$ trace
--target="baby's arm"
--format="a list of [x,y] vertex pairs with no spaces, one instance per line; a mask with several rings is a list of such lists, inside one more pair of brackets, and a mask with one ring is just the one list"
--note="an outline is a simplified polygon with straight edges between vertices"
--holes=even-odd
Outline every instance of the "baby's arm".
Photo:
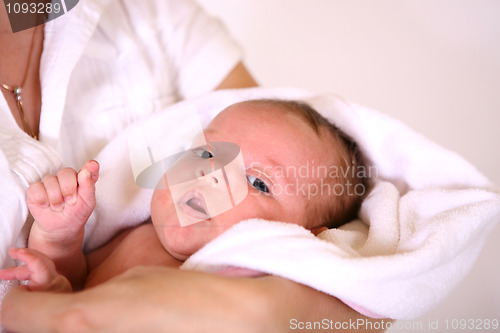
[[28,280],[27,288],[31,291],[71,292],[72,288],[70,283],[67,278],[57,272],[54,264],[51,259],[36,250],[24,248],[11,248],[9,251],[10,256],[13,258],[24,262],[24,265],[8,268],[0,271],[0,279],[5,280]]
[[31,230],[28,242],[28,247],[43,253],[54,261],[57,271],[67,277],[73,286],[78,290],[82,285],[87,273],[86,260],[81,250],[84,234],[84,227],[95,206],[95,183],[98,177],[99,169],[98,163],[94,161],[88,161],[78,174],[73,169],[67,168],[60,170],[56,176],[47,176],[40,182],[32,184],[28,190],[28,206],[35,220]]

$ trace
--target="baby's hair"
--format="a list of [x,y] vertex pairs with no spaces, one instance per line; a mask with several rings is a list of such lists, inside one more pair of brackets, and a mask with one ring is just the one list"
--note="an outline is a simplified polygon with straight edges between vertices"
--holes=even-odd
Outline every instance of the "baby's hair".
[[338,161],[341,169],[345,171],[336,173],[337,178],[326,177],[327,181],[331,185],[340,184],[346,188],[350,183],[352,188],[363,188],[362,194],[344,195],[339,195],[334,198],[329,196],[320,203],[315,205],[315,213],[311,215],[315,220],[319,217],[322,223],[320,224],[329,228],[338,227],[356,218],[361,204],[369,189],[370,183],[366,173],[361,172],[358,174],[357,170],[366,170],[365,160],[355,141],[343,131],[324,117],[317,111],[306,103],[300,101],[273,99],[257,99],[246,102],[256,105],[265,105],[277,107],[300,117],[313,129],[318,136],[321,136],[321,128],[326,129],[339,145],[338,153],[340,157]]

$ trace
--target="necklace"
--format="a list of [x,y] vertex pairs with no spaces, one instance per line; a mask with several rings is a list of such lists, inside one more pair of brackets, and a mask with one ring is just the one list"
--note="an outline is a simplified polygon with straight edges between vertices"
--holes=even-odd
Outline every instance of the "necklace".
[[22,95],[21,95],[23,87],[26,81],[30,66],[36,31],[37,28],[35,28],[32,36],[26,68],[21,82],[18,86],[14,86],[8,85],[4,83],[1,83],[1,87],[5,89],[13,94],[17,104],[17,108],[20,115],[21,120],[23,128],[25,132],[36,140],[39,139],[35,133],[31,128],[28,123],[24,112],[23,105]]

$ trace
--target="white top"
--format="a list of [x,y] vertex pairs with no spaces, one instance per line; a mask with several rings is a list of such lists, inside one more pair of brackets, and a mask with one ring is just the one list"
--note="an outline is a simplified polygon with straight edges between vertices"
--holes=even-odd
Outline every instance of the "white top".
[[[42,90],[42,110],[40,122],[40,140],[55,148],[63,157],[65,164],[78,168],[87,160],[95,156],[107,142],[121,132],[125,126],[179,100],[199,95],[214,89],[229,73],[241,59],[241,52],[219,22],[206,14],[195,2],[187,0],[140,1],[130,0],[81,0],[76,7],[61,17],[47,23],[45,27],[44,49],[41,60],[40,75]],[[3,98],[0,104],[1,112],[10,113]],[[16,126],[11,115],[10,125]]]

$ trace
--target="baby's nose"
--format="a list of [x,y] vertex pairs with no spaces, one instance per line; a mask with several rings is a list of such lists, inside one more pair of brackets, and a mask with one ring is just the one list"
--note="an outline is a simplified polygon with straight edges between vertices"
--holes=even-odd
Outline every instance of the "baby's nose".
[[213,184],[218,184],[219,182],[219,181],[215,175],[211,175],[201,168],[197,171],[196,176],[200,181],[208,182],[206,183]]

